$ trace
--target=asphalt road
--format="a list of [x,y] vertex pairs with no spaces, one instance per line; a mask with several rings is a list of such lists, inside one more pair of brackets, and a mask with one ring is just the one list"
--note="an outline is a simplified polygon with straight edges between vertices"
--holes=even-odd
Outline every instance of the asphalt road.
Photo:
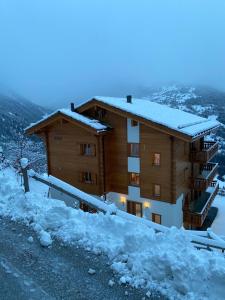
[[[51,248],[43,248],[37,239],[34,232],[23,224],[19,224],[9,220],[0,218],[0,299],[20,300],[65,299],[91,299],[99,300],[110,299],[132,299],[136,300],[149,299],[164,299],[158,295],[153,296],[150,298],[145,297],[146,291],[139,289],[134,289],[128,286],[118,285],[116,276],[110,268],[106,257],[102,255],[98,256],[77,246],[66,246],[57,241],[54,242]],[[111,288],[108,283],[112,278],[117,283]],[[89,268],[93,268],[96,272],[93,276],[88,273]],[[29,236],[33,236],[33,242],[28,241]]]

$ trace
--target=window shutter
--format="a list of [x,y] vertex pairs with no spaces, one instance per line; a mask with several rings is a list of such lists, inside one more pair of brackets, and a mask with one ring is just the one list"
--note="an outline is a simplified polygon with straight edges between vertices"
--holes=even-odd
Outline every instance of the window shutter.
[[91,144],[91,154],[94,156],[96,156],[96,145],[95,144]]

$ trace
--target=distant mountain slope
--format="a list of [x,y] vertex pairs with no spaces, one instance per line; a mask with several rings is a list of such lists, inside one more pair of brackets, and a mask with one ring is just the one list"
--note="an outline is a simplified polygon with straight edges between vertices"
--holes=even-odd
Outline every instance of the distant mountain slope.
[[20,132],[28,125],[32,122],[34,122],[41,118],[44,115],[50,111],[29,101],[20,97],[9,96],[1,95],[0,93],[0,142],[3,143],[8,142],[15,139],[18,132]]
[[211,87],[199,86],[194,87],[185,85],[172,85],[170,86],[165,86],[158,88],[145,88],[140,91],[140,96],[145,98],[149,98],[153,101],[166,104],[172,107],[174,107],[191,112],[199,114],[205,116],[216,115],[219,121],[224,122],[225,120],[225,92],[219,91]]
[[[159,88],[146,88],[142,89],[139,93],[139,97],[150,99],[152,101],[168,105],[172,107],[176,108],[199,115],[204,117],[215,118],[222,123],[225,124],[225,92],[219,91],[215,89],[208,87],[197,86],[197,87],[188,86],[180,85],[173,85],[171,86],[166,86]],[[219,135],[225,139],[225,133],[222,128]]]

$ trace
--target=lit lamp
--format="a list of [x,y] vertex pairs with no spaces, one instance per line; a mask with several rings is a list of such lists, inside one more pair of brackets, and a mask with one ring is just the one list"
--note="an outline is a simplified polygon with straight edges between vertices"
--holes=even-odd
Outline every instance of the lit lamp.
[[126,202],[126,197],[124,196],[120,196],[120,201],[124,206]]
[[144,201],[144,208],[146,209],[151,207],[151,203],[146,201],[145,203]]

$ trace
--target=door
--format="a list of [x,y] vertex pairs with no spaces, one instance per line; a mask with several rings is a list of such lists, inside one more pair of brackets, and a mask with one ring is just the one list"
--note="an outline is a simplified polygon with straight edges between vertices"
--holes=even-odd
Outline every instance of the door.
[[142,203],[131,201],[128,200],[127,203],[127,212],[136,216],[141,217],[142,217]]

